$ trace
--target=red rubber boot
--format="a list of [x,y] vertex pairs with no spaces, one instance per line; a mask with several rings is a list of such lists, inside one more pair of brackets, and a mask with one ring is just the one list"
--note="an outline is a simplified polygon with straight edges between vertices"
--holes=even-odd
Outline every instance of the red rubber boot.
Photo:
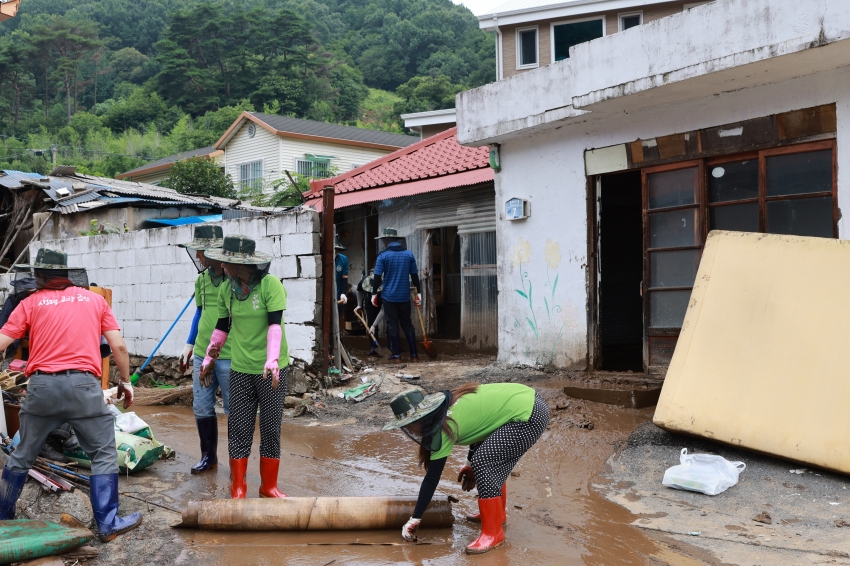
[[466,547],[466,554],[482,554],[499,547],[503,545],[505,540],[504,533],[501,522],[503,517],[503,508],[502,497],[494,497],[496,498],[480,499],[478,501],[481,518],[482,531],[478,538]]
[[289,496],[278,490],[277,483],[280,459],[278,459],[260,457],[260,466],[261,486],[259,490],[260,497],[267,498],[285,498]]
[[235,499],[246,498],[247,492],[246,474],[248,462],[247,458],[236,459],[230,458],[231,484],[231,498]]
[[[505,483],[501,490],[501,498],[503,501],[503,516],[502,525],[506,524],[506,514],[507,492],[507,488]],[[479,512],[475,514],[470,514],[465,517],[467,521],[472,522],[479,523],[481,520]]]

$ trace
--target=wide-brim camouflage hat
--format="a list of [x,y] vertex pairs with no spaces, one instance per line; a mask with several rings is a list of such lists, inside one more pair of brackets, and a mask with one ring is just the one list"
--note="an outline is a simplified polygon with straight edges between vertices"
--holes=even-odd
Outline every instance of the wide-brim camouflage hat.
[[273,257],[272,255],[256,251],[256,244],[254,240],[246,236],[240,235],[232,235],[224,238],[222,248],[208,249],[203,252],[206,258],[226,263],[256,265],[270,263]]
[[382,427],[382,431],[388,431],[404,427],[422,418],[436,410],[445,401],[445,394],[441,392],[426,396],[419,390],[414,389],[402,393],[393,398],[390,402],[391,407],[396,418]]
[[[361,286],[364,291],[371,294],[375,294],[376,292],[374,289],[374,275],[371,274],[362,281]],[[382,286],[378,288],[377,292],[382,292]]]
[[214,224],[205,223],[194,226],[193,240],[187,243],[177,244],[181,247],[197,251],[223,247],[223,230],[221,226]]
[[37,253],[35,262],[31,264],[17,264],[13,267],[18,270],[36,269],[67,270],[74,270],[85,269],[78,267],[69,267],[67,263],[67,255],[64,251],[41,248]]
[[379,236],[375,238],[377,240],[385,238],[398,238],[398,231],[393,228],[384,228]]

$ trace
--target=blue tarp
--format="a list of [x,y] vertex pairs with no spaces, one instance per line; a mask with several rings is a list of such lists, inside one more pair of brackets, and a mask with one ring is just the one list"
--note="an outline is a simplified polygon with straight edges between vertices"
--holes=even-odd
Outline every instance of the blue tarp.
[[194,216],[182,217],[174,219],[155,219],[151,218],[146,221],[169,226],[177,226],[197,223],[218,222],[222,220],[222,214],[216,214],[218,215]]

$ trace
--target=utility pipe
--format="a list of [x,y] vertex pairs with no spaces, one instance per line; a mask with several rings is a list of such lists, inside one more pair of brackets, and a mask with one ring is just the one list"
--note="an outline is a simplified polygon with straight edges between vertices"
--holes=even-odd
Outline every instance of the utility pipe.
[[[391,497],[292,497],[277,499],[233,499],[191,502],[182,514],[182,522],[174,527],[230,531],[287,531],[326,530],[330,531],[359,530],[397,529],[402,527],[412,515],[417,501],[417,497],[407,496]],[[454,523],[449,496],[435,496],[422,518],[421,528],[449,528]]]

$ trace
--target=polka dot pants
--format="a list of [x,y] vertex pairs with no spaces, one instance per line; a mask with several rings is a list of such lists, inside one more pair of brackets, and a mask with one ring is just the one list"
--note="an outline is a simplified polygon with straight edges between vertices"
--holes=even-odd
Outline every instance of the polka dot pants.
[[495,430],[486,440],[470,446],[469,458],[475,475],[479,498],[492,498],[501,496],[501,490],[513,468],[524,454],[534,445],[548,426],[550,415],[549,407],[539,394],[536,394],[532,412],[527,422],[514,422],[508,423]]
[[280,373],[280,382],[276,390],[271,388],[272,378],[263,379],[262,374],[248,374],[230,370],[230,402],[228,422],[228,445],[230,458],[237,459],[246,458],[250,455],[258,407],[260,412],[260,453],[261,457],[278,459],[280,455],[280,440],[282,417],[287,386],[288,368],[281,368]]

